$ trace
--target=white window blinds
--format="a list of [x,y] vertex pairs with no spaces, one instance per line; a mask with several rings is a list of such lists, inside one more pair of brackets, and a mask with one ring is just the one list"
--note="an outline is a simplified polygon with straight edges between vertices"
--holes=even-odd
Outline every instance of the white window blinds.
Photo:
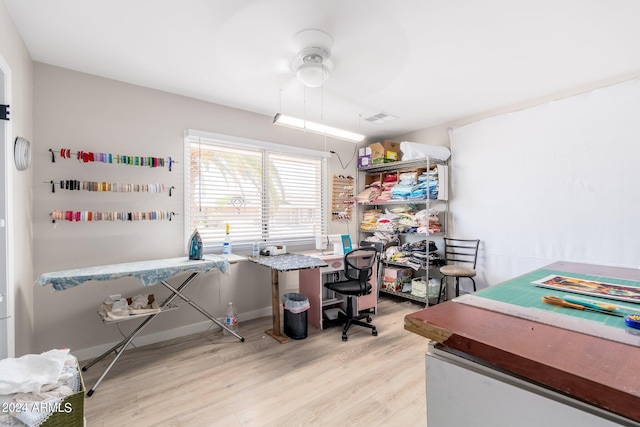
[[326,163],[322,152],[314,156],[311,150],[297,150],[293,147],[243,140],[239,143],[237,138],[219,135],[205,136],[188,132],[185,141],[185,157],[187,165],[185,169],[185,234],[187,238],[197,227],[206,249],[213,250],[220,248],[225,235],[225,225],[229,223],[232,242],[235,248],[256,241],[286,244],[312,242],[315,235],[326,234],[325,180],[326,172]]

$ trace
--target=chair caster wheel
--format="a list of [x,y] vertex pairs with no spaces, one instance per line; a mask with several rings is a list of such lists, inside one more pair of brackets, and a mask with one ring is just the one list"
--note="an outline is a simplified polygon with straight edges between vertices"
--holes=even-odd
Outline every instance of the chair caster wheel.
[[369,316],[368,315],[366,319],[367,323],[371,323],[372,322],[372,318]]
[[378,334],[376,329],[373,329],[372,331],[372,335],[375,336],[379,335]]
[[342,341],[347,341],[348,339],[347,335],[345,334],[343,334],[342,337]]

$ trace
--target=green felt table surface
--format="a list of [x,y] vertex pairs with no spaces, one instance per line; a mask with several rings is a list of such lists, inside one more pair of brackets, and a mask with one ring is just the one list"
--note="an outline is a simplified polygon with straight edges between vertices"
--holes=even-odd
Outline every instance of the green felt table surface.
[[557,275],[593,281],[624,285],[640,288],[640,282],[623,279],[575,273],[569,273],[557,270],[539,269],[494,286],[479,291],[473,296],[510,304],[527,309],[532,309],[565,315],[597,322],[604,325],[623,329],[627,329],[624,318],[590,311],[586,311],[552,305],[543,302],[541,297],[552,295],[561,297],[569,294],[582,298],[612,304],[618,306],[639,309],[639,305],[635,303],[610,299],[591,295],[573,294],[564,290],[551,289],[534,285],[533,282],[541,279],[550,275]]

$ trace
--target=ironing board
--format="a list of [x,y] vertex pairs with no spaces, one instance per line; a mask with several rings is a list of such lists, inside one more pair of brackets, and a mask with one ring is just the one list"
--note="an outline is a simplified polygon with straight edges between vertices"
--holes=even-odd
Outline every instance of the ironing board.
[[[227,272],[229,268],[229,260],[221,256],[209,255],[203,260],[191,260],[186,257],[116,264],[90,267],[41,274],[34,282],[43,286],[51,284],[56,291],[62,291],[90,281],[101,281],[114,280],[124,277],[136,277],[145,287],[160,283],[172,292],[160,305],[160,311],[150,315],[130,334],[117,344],[81,368],[83,372],[113,352],[117,354],[91,389],[87,392],[87,396],[91,396],[95,391],[104,378],[136,336],[178,296],[210,320],[244,343],[244,338],[226,326],[181,292],[200,274],[215,268],[222,272]],[[170,278],[184,272],[190,273],[182,283],[175,287],[166,281]]]

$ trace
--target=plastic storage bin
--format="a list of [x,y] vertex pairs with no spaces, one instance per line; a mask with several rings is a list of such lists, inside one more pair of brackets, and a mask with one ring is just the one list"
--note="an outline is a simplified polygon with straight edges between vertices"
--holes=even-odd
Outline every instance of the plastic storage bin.
[[307,311],[310,307],[308,298],[303,295],[296,293],[289,293],[282,296],[282,300],[284,309],[284,334],[295,340],[307,338]]

